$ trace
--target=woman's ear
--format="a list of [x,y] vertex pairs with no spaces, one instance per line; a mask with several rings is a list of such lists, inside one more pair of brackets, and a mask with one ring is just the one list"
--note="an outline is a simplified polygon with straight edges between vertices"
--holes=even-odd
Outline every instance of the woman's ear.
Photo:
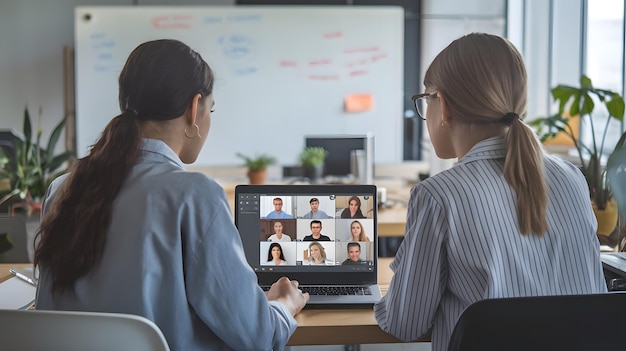
[[202,94],[196,93],[193,98],[190,105],[188,110],[187,119],[188,125],[192,126],[196,124],[197,115],[199,106],[200,99],[202,98]]
[[452,122],[452,117],[449,110],[447,106],[447,101],[444,95],[440,92],[438,92],[439,98],[439,102],[442,115],[442,125],[447,126],[449,126]]

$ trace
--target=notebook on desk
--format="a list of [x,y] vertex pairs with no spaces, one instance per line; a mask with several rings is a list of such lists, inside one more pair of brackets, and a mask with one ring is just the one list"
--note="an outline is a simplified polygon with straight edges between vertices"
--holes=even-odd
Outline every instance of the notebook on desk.
[[[351,185],[238,185],[235,191],[235,222],[242,240],[247,261],[257,274],[259,284],[266,289],[282,276],[297,280],[302,290],[311,293],[307,308],[329,308],[370,307],[382,297],[377,280],[377,252],[378,248],[376,187],[372,185]],[[364,234],[354,241],[352,236],[353,230],[355,234]],[[350,213],[350,202],[353,210],[358,206],[360,211]]]

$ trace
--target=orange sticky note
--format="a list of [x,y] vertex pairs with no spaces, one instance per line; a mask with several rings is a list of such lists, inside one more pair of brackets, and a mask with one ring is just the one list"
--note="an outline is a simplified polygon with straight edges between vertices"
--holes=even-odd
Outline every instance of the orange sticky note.
[[346,112],[361,112],[371,110],[373,107],[373,99],[371,94],[367,93],[363,93],[361,94],[347,94],[344,99],[345,107]]

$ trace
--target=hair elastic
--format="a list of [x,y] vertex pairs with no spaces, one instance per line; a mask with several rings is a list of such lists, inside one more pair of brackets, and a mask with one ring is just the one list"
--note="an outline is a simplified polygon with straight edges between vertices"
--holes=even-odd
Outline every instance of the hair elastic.
[[129,107],[127,107],[125,111],[125,113],[134,115],[136,117],[138,116],[138,112],[134,109]]
[[519,119],[519,115],[517,113],[513,112],[508,112],[510,113],[505,114],[503,118],[501,119],[502,123],[508,124],[512,124],[514,120]]

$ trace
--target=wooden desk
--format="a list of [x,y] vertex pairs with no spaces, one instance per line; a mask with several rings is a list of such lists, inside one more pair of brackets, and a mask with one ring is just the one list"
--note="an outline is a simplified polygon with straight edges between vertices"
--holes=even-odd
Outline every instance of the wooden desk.
[[392,207],[380,209],[378,213],[378,233],[379,237],[392,237],[403,236],[405,235],[407,208],[405,205],[393,205]]
[[[391,343],[403,342],[382,331],[375,320],[373,309],[346,309],[326,310],[312,309],[304,310],[296,316],[298,327],[287,344],[292,346],[305,345],[337,345],[360,344]],[[382,293],[386,293],[392,274],[389,268],[392,258],[379,258],[379,270],[378,275]]]
[[[375,320],[373,309],[346,309],[326,310],[312,309],[303,311],[296,316],[298,327],[290,339],[287,345],[337,345],[360,344],[392,343],[403,342],[382,331]],[[392,258],[379,258],[379,280],[383,294],[386,293],[392,274],[389,268]],[[0,264],[0,282],[10,279],[15,279],[8,270],[12,267],[28,267],[32,264]],[[430,341],[428,337],[418,341]]]
[[0,266],[0,283],[14,277],[10,272],[9,269],[12,268],[25,268],[30,267],[33,265],[30,263],[21,263],[17,264],[1,263]]
[[378,215],[378,229],[379,237],[404,236],[407,212],[407,206],[410,196],[411,190],[415,184],[402,179],[393,178],[375,179],[377,187],[384,187],[387,192],[388,207],[379,208]]

